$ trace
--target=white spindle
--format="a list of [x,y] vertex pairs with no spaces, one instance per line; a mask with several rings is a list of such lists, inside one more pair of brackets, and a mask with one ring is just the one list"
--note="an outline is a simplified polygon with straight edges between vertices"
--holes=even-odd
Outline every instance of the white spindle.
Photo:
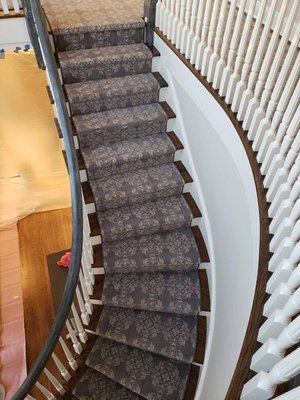
[[267,48],[263,61],[262,65],[259,72],[258,79],[255,86],[254,94],[252,98],[248,103],[243,122],[243,126],[244,130],[248,130],[252,124],[254,113],[260,104],[259,100],[264,88],[265,82],[268,76],[269,69],[272,64],[274,56],[274,52],[278,45],[278,40],[281,29],[283,23],[286,10],[288,3],[286,2],[282,2],[280,11],[278,16],[277,21]]
[[256,372],[263,371],[267,371],[274,367],[274,365],[280,361],[284,356],[286,350],[300,341],[300,317],[298,317],[288,325],[282,332],[277,339],[271,338],[254,354],[251,365],[251,369]]
[[52,358],[57,367],[60,372],[61,376],[66,380],[64,381],[69,381],[71,379],[71,375],[67,370],[64,365],[56,355],[54,352],[52,355]]
[[175,9],[175,18],[172,25],[171,40],[171,41],[174,45],[176,41],[177,32],[177,29],[179,25],[180,21],[180,18],[181,4],[180,0],[176,0]]
[[207,78],[208,82],[212,82],[214,78],[214,75],[217,61],[218,61],[220,55],[219,55],[221,47],[223,31],[226,20],[226,16],[227,10],[228,5],[227,0],[222,0],[220,13],[218,19],[218,23],[216,31],[216,35],[214,41],[214,43],[213,52],[209,58],[209,64],[207,74]]
[[185,51],[185,55],[187,59],[190,59],[191,55],[192,47],[192,43],[196,33],[197,15],[199,3],[199,0],[193,0],[192,5],[191,19],[190,24],[190,29],[187,38],[186,48]]
[[74,318],[76,326],[80,340],[82,343],[86,343],[88,339],[86,331],[84,329],[79,316],[76,308],[74,304],[75,303],[72,303],[71,308]]
[[[282,308],[288,299],[283,299],[286,293],[289,297],[300,285],[300,267],[295,267],[295,264],[292,264],[290,260],[286,260],[285,264],[283,262],[286,271],[285,276],[282,276],[282,278],[276,282],[271,282],[271,278],[268,282],[267,292],[272,294],[264,306],[264,310],[263,315],[269,317],[276,308]],[[284,269],[280,266],[275,272],[272,277],[277,273],[277,270],[281,271]],[[278,299],[281,295],[283,302]]]
[[226,64],[226,60],[229,47],[232,30],[234,23],[237,4],[237,0],[232,0],[230,6],[229,12],[227,20],[221,48],[221,54],[219,59],[216,65],[215,72],[213,80],[213,89],[219,89],[222,77]]
[[202,62],[203,56],[207,41],[208,33],[212,7],[212,0],[208,0],[206,3],[205,11],[204,16],[203,23],[201,31],[201,35],[200,42],[198,46],[197,51],[195,63],[195,67],[198,71],[200,69]]
[[199,3],[197,15],[196,30],[192,42],[191,54],[190,59],[191,64],[195,64],[198,47],[200,42],[200,38],[202,27],[205,9],[205,4],[206,4],[205,0],[199,0]]
[[259,342],[264,343],[270,338],[276,338],[282,331],[291,321],[291,317],[297,314],[300,310],[300,288],[298,288],[288,300],[282,309],[276,309],[271,315],[264,323],[259,330],[258,339]]
[[[290,67],[292,64],[296,53],[298,49],[298,45],[300,41],[300,25],[296,32],[296,36],[290,46],[287,54],[286,55],[274,88],[272,92],[270,91],[265,93],[271,93],[265,116],[261,121],[254,136],[253,149],[259,150],[265,134],[267,130],[271,128],[272,120],[275,125],[275,129],[278,127],[291,96],[299,79],[300,63],[300,56],[299,54],[291,72]],[[262,161],[263,147],[262,150],[259,154],[258,160]],[[268,80],[265,86],[267,87]],[[284,54],[284,47],[283,52]]]
[[35,385],[46,398],[50,400],[56,400],[56,397],[47,389],[41,384],[37,381],[35,384]]
[[4,15],[9,15],[9,10],[7,2],[7,0],[1,0],[1,7],[3,11]]
[[295,376],[300,372],[300,347],[281,360],[267,373],[262,371],[251,379],[244,387],[241,398],[241,400],[268,400],[274,395],[277,385],[287,381],[291,379]]
[[[232,111],[237,112],[241,103],[242,95],[247,87],[247,81],[251,68],[253,60],[257,50],[257,44],[262,24],[264,14],[267,2],[261,2],[259,5],[259,9],[258,14],[256,18],[254,27],[247,50],[244,62],[241,73],[240,79],[235,85],[235,81],[229,83],[229,87],[230,95],[233,96],[232,105],[231,107]],[[263,41],[263,36],[259,39]],[[240,78],[238,74],[237,79]]]
[[182,34],[180,45],[180,49],[181,53],[185,54],[187,44],[188,36],[190,29],[191,16],[192,0],[187,0],[186,6],[185,17],[185,25],[183,29]]
[[27,395],[25,399],[28,400],[36,400],[34,397],[28,394]]
[[81,286],[84,299],[85,303],[85,307],[89,315],[91,315],[93,311],[93,306],[90,300],[83,276],[82,271],[80,271],[79,277]]
[[219,0],[215,0],[214,2],[211,19],[210,21],[208,37],[207,44],[203,54],[203,58],[201,68],[201,73],[203,76],[207,76],[210,58],[212,56],[214,40],[215,38],[216,29],[219,16],[219,12],[220,2]]
[[90,270],[88,262],[84,253],[83,251],[82,256],[82,268],[84,276],[85,283],[89,294],[90,296],[93,292],[93,284],[91,278]]
[[[280,39],[279,45],[273,58],[271,66],[265,85],[258,108],[255,109],[249,129],[248,136],[249,139],[254,140],[260,130],[260,124],[266,113],[266,109],[271,96],[274,85],[277,78],[277,84],[274,90],[276,89],[276,93],[274,97],[280,96],[282,88],[285,82],[285,77],[287,72],[286,69],[281,68],[290,36],[293,26],[298,6],[298,2],[294,2],[291,9],[288,20],[287,19],[282,37]],[[293,56],[293,51],[288,51],[288,57]],[[272,104],[271,111],[274,111],[274,104]],[[265,131],[265,126],[263,126],[261,131]],[[290,50],[293,49],[291,45]]]
[[77,284],[76,291],[76,295],[78,302],[79,308],[81,312],[81,319],[84,325],[88,325],[90,321],[90,318],[85,307],[85,305],[79,288]]
[[177,26],[176,31],[177,29],[176,36],[175,45],[177,49],[180,49],[180,47],[182,36],[183,28],[184,30],[185,12],[186,4],[187,0],[181,0],[180,7],[179,23]]
[[[256,1],[258,0],[251,0],[250,6],[247,11],[247,15],[245,23],[240,40],[236,58],[233,71],[232,71],[230,76],[226,93],[225,100],[228,105],[232,103],[236,86],[239,80],[244,58],[248,45],[250,32],[251,32],[253,17],[255,11]],[[258,26],[257,30],[260,28]]]
[[171,0],[170,11],[170,12],[168,16],[167,25],[167,30],[166,35],[170,40],[172,36],[173,27],[173,23],[175,18],[176,3],[176,0]]
[[[299,137],[300,119],[300,105],[295,112],[291,120],[287,117],[290,121],[285,136],[281,144],[281,139],[280,134],[283,133],[278,130],[277,135],[273,134],[272,130],[266,133],[266,143],[270,137],[275,138],[274,142],[268,144],[268,147],[265,154],[262,165],[261,170],[265,175],[264,183],[265,187],[270,187],[271,184],[276,173],[282,164],[281,162],[289,151],[289,147],[294,144],[293,149],[298,155],[297,148],[299,144],[298,142],[299,138],[296,138],[295,145],[293,142],[296,135]],[[279,155],[275,154],[279,149]],[[300,55],[299,57],[299,63],[300,61]],[[300,80],[299,82],[299,88],[300,86]],[[289,156],[292,156],[291,152]],[[295,91],[296,93],[299,91]]]
[[[240,103],[238,109],[237,119],[240,121],[244,120],[246,111],[248,107],[250,101],[254,95],[254,90],[260,70],[261,63],[264,58],[266,49],[268,46],[268,41],[273,19],[275,15],[275,11],[279,0],[273,0],[270,5],[268,11],[266,20],[264,25],[262,34],[259,41],[257,49],[256,48],[256,43],[254,43],[255,49],[254,51],[255,55],[253,63],[251,66],[251,70],[246,90],[243,91]],[[250,69],[250,60],[247,59],[247,63],[249,61],[249,64],[246,69]],[[243,88],[246,82],[241,84]],[[261,3],[265,4],[268,2],[263,2]]]
[[54,376],[47,368],[44,368],[44,372],[45,374],[53,385],[58,392],[62,395],[63,395],[67,392],[66,391],[62,385],[60,383]]
[[69,320],[66,320],[66,326],[72,342],[73,343],[73,347],[74,349],[77,354],[81,354],[82,350],[83,350],[82,347],[81,343],[78,340],[76,334]]
[[246,0],[241,0],[239,5],[238,12],[235,22],[232,39],[231,39],[229,51],[227,61],[227,63],[222,75],[219,91],[220,96],[226,96],[229,80],[230,75],[233,71],[233,67],[236,55],[236,51],[238,44],[241,40],[240,34],[241,34],[244,15],[245,6],[246,4]]
[[12,0],[12,3],[14,8],[15,14],[20,14],[20,12],[19,1],[17,0]]
[[162,27],[162,17],[164,13],[166,0],[158,0],[156,7],[156,16],[155,25],[161,29]]
[[166,4],[164,12],[162,18],[162,33],[163,31],[164,35],[167,35],[169,22],[169,19],[171,11],[170,9],[171,5],[171,0],[166,0]]
[[[78,365],[72,354],[62,337],[60,337],[59,340],[60,343],[65,355],[72,370],[76,371],[78,367]],[[82,347],[80,343],[78,341],[78,345],[80,346],[76,346],[77,350],[81,350],[77,352],[75,348],[76,353],[80,354],[82,350]],[[68,320],[66,323],[67,324]]]

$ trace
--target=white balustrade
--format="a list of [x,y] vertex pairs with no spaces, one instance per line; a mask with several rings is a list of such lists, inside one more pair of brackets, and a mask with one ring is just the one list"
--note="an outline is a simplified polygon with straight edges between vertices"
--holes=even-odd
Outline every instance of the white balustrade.
[[41,384],[38,382],[36,382],[35,385],[46,398],[50,400],[56,400],[56,397],[46,388]]
[[200,38],[202,27],[205,9],[205,4],[206,4],[205,0],[199,0],[199,3],[197,15],[196,28],[195,34],[193,38],[192,43],[190,59],[191,64],[195,64],[196,60],[197,53],[198,47],[200,43]]
[[208,36],[209,24],[210,19],[212,10],[212,0],[208,0],[206,3],[202,27],[201,30],[200,42],[198,46],[196,56],[195,63],[195,67],[198,71],[200,69],[207,41]]
[[[76,371],[78,367],[77,361],[74,358],[66,343],[65,342],[61,336],[59,339],[59,342],[62,348],[70,366],[72,369],[72,370]],[[79,342],[77,342],[79,346],[76,346],[76,349],[74,348],[76,352],[76,353],[80,354],[82,350],[82,347]],[[68,322],[67,320],[66,325]],[[76,336],[75,337],[76,339]]]
[[61,376],[63,377],[65,381],[69,381],[71,379],[71,375],[59,358],[57,357],[55,353],[53,353],[52,356],[52,358],[55,364],[60,372]]
[[77,354],[81,354],[82,350],[83,350],[82,347],[81,343],[78,341],[76,333],[73,328],[69,320],[66,321],[66,326],[71,340],[73,344],[73,347],[75,351]]
[[4,15],[10,15],[12,10],[15,13],[11,15],[17,14],[16,15],[20,14],[21,10],[20,9],[21,3],[17,0],[9,0],[11,1],[5,0],[0,0],[0,10],[2,10]]
[[199,5],[199,0],[193,0],[192,5],[191,17],[190,24],[190,28],[187,37],[186,45],[185,50],[185,55],[187,59],[190,59],[191,55],[193,39],[194,39],[196,31],[197,18],[197,14]]
[[85,304],[83,300],[82,295],[78,286],[76,288],[76,295],[79,307],[81,314],[81,319],[84,325],[88,325],[90,321],[89,315],[87,312],[86,307],[85,309]]
[[188,36],[190,29],[191,16],[192,6],[192,0],[187,0],[186,4],[185,15],[185,21],[180,42],[180,46],[179,46],[181,53],[185,53],[186,48],[187,44]]
[[181,0],[180,7],[179,22],[176,28],[176,38],[175,45],[177,49],[180,49],[180,45],[182,36],[183,28],[184,30],[185,14],[186,4],[187,0]]
[[87,335],[87,334],[83,326],[80,318],[75,305],[72,302],[71,308],[75,323],[79,338],[82,343],[86,343],[88,338]]
[[51,372],[46,368],[44,368],[44,372],[47,377],[58,392],[59,394],[63,395],[67,392],[66,391],[64,388]]

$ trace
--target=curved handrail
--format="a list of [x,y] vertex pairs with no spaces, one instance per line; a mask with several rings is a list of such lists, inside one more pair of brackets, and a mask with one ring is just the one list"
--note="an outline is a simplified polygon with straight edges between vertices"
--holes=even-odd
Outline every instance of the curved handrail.
[[66,154],[69,171],[71,191],[72,203],[72,260],[60,306],[48,336],[33,367],[25,380],[19,389],[12,398],[12,400],[23,400],[30,391],[40,376],[58,341],[60,334],[65,323],[75,294],[75,290],[78,282],[81,263],[82,245],[83,236],[82,197],[79,170],[76,155],[71,126],[57,69],[55,60],[51,46],[46,23],[42,8],[39,0],[30,0],[30,4],[45,64],[48,74],[52,90],[53,97],[56,105],[59,122],[65,145]]

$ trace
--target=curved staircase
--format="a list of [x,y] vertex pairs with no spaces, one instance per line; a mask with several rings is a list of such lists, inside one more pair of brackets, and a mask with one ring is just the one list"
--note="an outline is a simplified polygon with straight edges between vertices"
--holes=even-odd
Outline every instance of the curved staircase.
[[[174,116],[165,102],[159,102],[160,89],[167,85],[159,74],[151,72],[152,59],[155,52],[143,43],[144,24],[141,18],[131,22],[108,26],[69,28],[65,31],[53,29],[58,62],[61,69],[66,99],[69,104],[73,124],[78,137],[81,168],[86,170],[87,180],[82,183],[86,202],[95,203],[96,216],[100,227],[105,276],[102,294],[103,307],[96,331],[98,338],[86,361],[87,367],[86,371],[73,390],[73,395],[78,399],[98,399],[123,400],[128,399],[175,400],[184,398],[187,382],[197,343],[198,316],[200,309],[200,291],[198,270],[200,262],[199,250],[191,226],[194,217],[199,215],[194,202],[185,185],[192,180],[180,161],[174,162],[175,152],[182,147],[174,132],[166,132],[168,119]],[[52,26],[54,14],[47,10],[47,3],[44,10]]]

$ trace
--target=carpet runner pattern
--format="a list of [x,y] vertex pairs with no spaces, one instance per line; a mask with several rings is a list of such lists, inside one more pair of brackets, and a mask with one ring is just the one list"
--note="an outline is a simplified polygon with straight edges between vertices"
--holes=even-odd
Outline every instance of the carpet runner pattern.
[[[200,310],[200,296],[198,270],[201,258],[191,228],[193,214],[182,193],[185,182],[174,162],[175,147],[166,131],[168,116],[159,102],[160,83],[156,75],[151,73],[152,51],[143,43],[144,29],[139,0],[126,0],[120,7],[128,12],[129,3],[135,11],[126,19],[121,12],[107,21],[101,12],[91,7],[91,19],[81,21],[75,11],[80,2],[72,1],[73,27],[70,21],[64,26],[58,2],[44,0],[44,9],[53,31],[65,89],[95,203],[101,232],[105,275],[102,299],[104,305],[96,331],[98,338],[86,361],[87,370],[73,390],[73,395],[80,400],[94,399],[105,400],[180,400],[184,398],[190,367],[195,352],[197,337],[197,317]],[[99,8],[106,6],[99,0]]]

